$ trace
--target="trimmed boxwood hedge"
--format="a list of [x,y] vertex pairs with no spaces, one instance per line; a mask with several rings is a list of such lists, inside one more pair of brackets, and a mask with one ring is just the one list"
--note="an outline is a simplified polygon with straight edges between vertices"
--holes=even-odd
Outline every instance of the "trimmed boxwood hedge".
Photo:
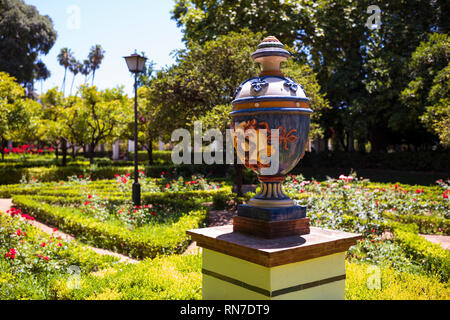
[[[65,167],[54,166],[46,167],[18,168],[0,168],[0,185],[13,184],[18,184],[23,176],[30,180],[34,178],[41,182],[45,182],[65,180],[69,177],[75,175],[89,175],[93,180],[106,179],[114,179],[116,174],[122,175],[134,172],[134,166],[85,166],[69,165]],[[225,177],[229,175],[230,165],[162,165],[144,166],[140,165],[138,170],[144,170],[148,177],[160,177],[162,172],[166,172],[176,170],[178,175],[188,177],[195,174],[200,174],[206,177]]]
[[444,249],[437,244],[432,243],[428,241],[423,237],[418,234],[418,227],[413,224],[409,224],[393,223],[392,226],[393,226],[394,238],[411,257],[417,261],[422,261],[424,268],[432,274],[438,275],[442,282],[447,282],[450,278],[450,251]]
[[189,243],[189,238],[184,231],[191,229],[198,228],[202,223],[206,217],[206,209],[202,208],[188,212],[182,216],[175,222],[170,225],[143,226],[132,231],[126,227],[114,223],[102,222],[96,219],[82,215],[81,211],[75,208],[54,206],[36,201],[25,196],[13,196],[13,203],[24,212],[35,216],[38,220],[55,226],[65,232],[72,234],[81,241],[92,245],[137,258],[154,257],[160,254],[170,254],[183,252]]

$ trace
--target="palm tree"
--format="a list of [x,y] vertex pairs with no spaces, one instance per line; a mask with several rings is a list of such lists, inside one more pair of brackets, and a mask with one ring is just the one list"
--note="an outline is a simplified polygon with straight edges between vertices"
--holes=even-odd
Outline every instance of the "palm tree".
[[73,86],[76,75],[82,70],[83,66],[83,64],[75,59],[74,57],[70,62],[69,69],[73,74],[73,77],[71,85],[70,94],[71,96],[72,92]]
[[65,71],[62,85],[63,91],[63,95],[65,90],[65,85],[67,69],[69,67],[70,63],[70,62],[73,58],[73,52],[68,48],[62,48],[60,52],[57,57],[59,64],[65,68]]
[[47,69],[45,65],[42,61],[38,61],[35,65],[35,69],[34,71],[36,80],[40,81],[41,89],[41,96],[42,94],[42,87],[43,81],[49,78],[51,74],[49,70]]
[[90,60],[84,60],[81,68],[80,73],[85,76],[85,83],[86,85],[88,75],[90,74],[91,70],[91,65],[89,61]]
[[90,51],[88,57],[91,67],[93,73],[92,78],[92,86],[94,82],[95,73],[96,69],[98,69],[104,57],[105,52],[100,45],[96,44],[98,45],[93,46]]

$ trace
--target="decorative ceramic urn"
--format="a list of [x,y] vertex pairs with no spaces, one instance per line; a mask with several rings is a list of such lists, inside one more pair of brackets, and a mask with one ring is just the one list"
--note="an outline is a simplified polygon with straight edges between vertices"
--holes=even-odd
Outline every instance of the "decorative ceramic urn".
[[234,230],[259,236],[270,238],[309,233],[309,220],[306,216],[306,207],[295,205],[292,199],[284,194],[281,185],[286,176],[297,164],[304,155],[308,141],[310,117],[313,111],[309,108],[309,100],[305,95],[302,86],[291,79],[284,76],[280,69],[280,63],[290,57],[290,53],[284,49],[284,45],[271,35],[263,40],[252,55],[252,59],[262,65],[262,69],[258,77],[248,79],[237,88],[233,102],[233,110],[230,114],[232,121],[231,127],[237,155],[243,164],[256,172],[261,183],[259,193],[249,200],[248,204],[238,206],[238,213],[233,222]]

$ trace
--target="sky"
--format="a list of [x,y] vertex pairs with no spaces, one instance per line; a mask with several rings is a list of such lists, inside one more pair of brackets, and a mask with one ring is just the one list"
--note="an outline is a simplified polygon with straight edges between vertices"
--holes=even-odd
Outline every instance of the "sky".
[[[66,47],[72,50],[76,59],[82,62],[87,56],[91,47],[96,44],[100,44],[105,51],[105,57],[95,75],[94,84],[100,89],[111,88],[123,84],[125,92],[131,95],[133,91],[133,77],[129,72],[123,57],[134,52],[144,52],[148,58],[156,63],[155,69],[159,69],[174,63],[173,50],[184,48],[181,29],[177,28],[175,21],[170,19],[170,13],[175,3],[171,0],[128,0],[124,1],[108,0],[23,0],[26,4],[35,6],[41,15],[47,15],[52,19],[54,27],[57,33],[57,40],[49,53],[41,58],[51,73],[51,77],[44,81],[42,86],[43,92],[56,86],[61,87],[64,75],[64,68],[57,62],[57,56],[61,49]],[[78,74],[75,80],[72,94],[76,92],[76,87],[84,83],[84,76]],[[66,86],[65,93],[69,93],[73,75],[67,70]],[[41,93],[41,84],[36,82],[35,87],[37,94]]]

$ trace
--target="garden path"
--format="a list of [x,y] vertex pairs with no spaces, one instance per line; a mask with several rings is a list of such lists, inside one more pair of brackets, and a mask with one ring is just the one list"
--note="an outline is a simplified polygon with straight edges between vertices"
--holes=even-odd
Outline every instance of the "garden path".
[[[55,237],[59,237],[64,240],[71,241],[75,239],[73,236],[60,231],[50,226],[37,221],[25,220],[27,222],[33,225],[42,231]],[[97,253],[103,255],[111,255],[116,257],[120,259],[120,262],[131,263],[136,263],[140,262],[140,261],[121,254],[116,253],[111,251],[94,247],[86,246],[91,249]],[[0,211],[5,212],[12,208],[12,199],[0,199]]]
[[422,234],[420,235],[430,242],[438,244],[443,248],[450,251],[450,236],[438,235],[426,235]]

